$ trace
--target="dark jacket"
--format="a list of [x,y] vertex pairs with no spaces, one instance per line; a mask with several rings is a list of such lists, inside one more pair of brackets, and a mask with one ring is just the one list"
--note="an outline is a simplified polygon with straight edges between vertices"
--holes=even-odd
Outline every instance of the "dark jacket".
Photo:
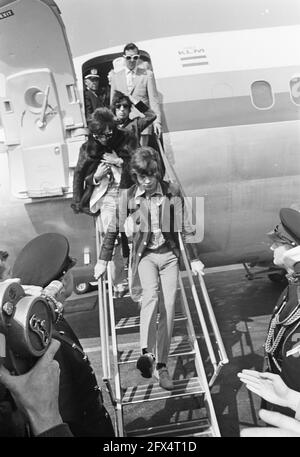
[[[290,283],[280,296],[274,309],[271,322],[276,315],[279,322],[275,327],[273,342],[281,328],[285,330],[277,347],[273,354],[267,352],[267,345],[265,345],[266,349],[266,357],[268,364],[268,370],[276,374],[279,374],[288,387],[292,389],[300,392],[300,321],[300,317],[288,325],[288,320],[293,314],[298,307],[300,295],[300,283]],[[293,411],[276,405],[268,404],[266,408],[278,411],[291,416],[295,416]],[[289,352],[295,348],[297,349],[294,353]],[[271,324],[268,330],[269,335]],[[299,351],[297,348],[299,345]]]
[[49,429],[38,435],[36,436],[39,437],[45,437],[49,438],[56,437],[74,437],[74,435],[72,434],[70,429],[68,425],[64,423],[61,424],[56,426],[50,429]]
[[123,160],[120,188],[128,188],[133,184],[129,172],[129,163],[135,143],[135,139],[130,131],[123,129],[114,128],[113,136],[108,146],[103,146],[93,138],[92,134],[89,134],[88,140],[81,146],[79,153],[78,161],[74,171],[73,184],[73,200],[71,206],[75,213],[85,213],[93,216],[98,215],[90,212],[89,203],[94,188],[93,181],[93,176],[105,153],[110,152],[114,150]]
[[151,124],[153,123],[157,116],[156,116],[155,112],[142,102],[140,100],[135,106],[139,107],[139,111],[145,116],[143,117],[138,116],[133,119],[128,118],[126,122],[119,126],[130,131],[136,139],[136,143],[135,148],[140,147],[140,142],[141,132]]
[[[111,259],[114,247],[114,243],[119,231],[125,231],[125,227],[130,219],[134,228],[132,236],[132,244],[131,267],[132,277],[131,294],[133,299],[138,301],[141,293],[141,288],[138,273],[138,265],[146,249],[151,237],[150,224],[150,212],[144,197],[139,197],[139,202],[136,201],[135,196],[138,187],[135,183],[130,189],[125,190],[120,193],[119,216],[117,227],[110,226],[104,238],[99,258],[106,261]],[[198,244],[194,242],[194,237],[195,231],[188,219],[183,197],[177,184],[161,181],[161,185],[163,196],[162,204],[159,207],[159,224],[167,244],[177,257],[180,258],[179,232],[182,232],[188,256],[191,261],[199,258]]]
[[104,107],[103,99],[99,94],[92,91],[88,89],[84,89],[84,98],[85,112],[86,120],[88,121],[93,112],[94,112],[96,108],[99,108]]

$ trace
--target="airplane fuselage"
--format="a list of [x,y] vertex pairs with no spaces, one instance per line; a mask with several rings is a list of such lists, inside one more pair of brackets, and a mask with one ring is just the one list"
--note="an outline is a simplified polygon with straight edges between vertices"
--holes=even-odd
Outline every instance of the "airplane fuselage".
[[[285,206],[299,208],[300,170],[300,135],[299,94],[300,68],[297,45],[300,34],[300,26],[296,24],[266,27],[207,32],[180,35],[180,23],[177,36],[165,36],[158,31],[156,38],[140,40],[136,37],[136,45],[149,56],[156,79],[163,117],[163,140],[165,151],[177,174],[187,195],[204,198],[204,236],[201,246],[203,261],[208,266],[245,262],[262,262],[271,259],[271,254],[265,234],[278,222],[278,209]],[[64,233],[69,239],[75,255],[83,262],[84,252],[90,252],[90,262],[95,261],[95,237],[93,219],[85,215],[75,215],[70,208],[71,198],[71,180],[66,179],[67,184],[62,195],[22,199],[21,178],[12,183],[12,166],[18,162],[20,156],[15,153],[16,145],[12,142],[8,147],[10,159],[4,149],[0,152],[1,180],[0,194],[2,247],[10,251],[13,258],[25,243],[35,235],[49,231]],[[74,65],[81,106],[83,101],[83,70],[93,65],[101,69],[115,58],[121,56],[124,42],[117,46],[102,48],[74,58]],[[24,62],[16,69],[6,58],[7,77],[10,81],[30,64]],[[70,148],[68,164],[71,177],[76,161],[80,143],[76,142],[76,147]],[[42,53],[40,60],[30,59],[32,69],[44,67],[51,56]],[[53,72],[56,83],[65,84],[61,73],[57,75]],[[67,120],[61,116],[65,127]]]

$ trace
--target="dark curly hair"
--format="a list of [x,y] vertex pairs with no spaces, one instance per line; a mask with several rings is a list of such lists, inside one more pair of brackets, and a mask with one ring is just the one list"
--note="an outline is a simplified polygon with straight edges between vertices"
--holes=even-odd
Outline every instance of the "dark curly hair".
[[129,97],[123,93],[119,91],[115,90],[114,95],[112,100],[111,109],[115,115],[115,113],[117,104],[120,103],[125,100],[128,104],[130,110],[131,109],[132,103]]
[[92,134],[100,134],[104,132],[107,126],[112,129],[113,129],[114,125],[114,115],[110,109],[106,108],[97,108],[93,113],[90,118],[89,121],[89,129]]

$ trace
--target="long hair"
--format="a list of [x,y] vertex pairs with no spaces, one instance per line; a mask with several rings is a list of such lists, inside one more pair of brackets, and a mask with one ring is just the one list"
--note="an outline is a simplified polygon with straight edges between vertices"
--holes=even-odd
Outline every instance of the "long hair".
[[115,115],[116,110],[116,106],[119,102],[120,103],[125,100],[127,103],[129,107],[129,111],[131,109],[132,103],[129,97],[123,93],[119,91],[116,90],[114,93],[113,99],[112,100],[111,109]]
[[130,173],[133,181],[137,184],[137,174],[149,176],[155,176],[160,182],[163,178],[163,172],[162,168],[161,161],[159,154],[155,149],[149,146],[145,146],[137,149],[133,154],[130,164]]
[[107,126],[112,129],[114,128],[114,115],[110,109],[106,108],[97,108],[92,114],[89,121],[89,129],[92,134],[100,134],[104,132]]

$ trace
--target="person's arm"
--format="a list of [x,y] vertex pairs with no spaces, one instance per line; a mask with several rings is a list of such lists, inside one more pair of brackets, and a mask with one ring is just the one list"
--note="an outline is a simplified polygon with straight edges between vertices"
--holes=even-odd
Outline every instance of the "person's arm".
[[284,382],[279,375],[267,372],[258,372],[254,370],[249,370],[245,369],[237,375],[250,391],[258,395],[270,403],[289,408],[299,413],[300,401],[300,393],[288,387]]
[[268,424],[269,424],[273,427],[256,427],[246,428],[241,431],[240,436],[243,437],[300,437],[300,421],[277,412],[264,410],[263,409],[259,411],[259,415],[262,420]]
[[147,73],[148,76],[147,81],[147,88],[150,107],[155,113],[157,117],[155,121],[154,122],[154,130],[158,137],[159,136],[161,135],[161,112],[159,103],[159,99],[154,75],[152,71],[148,70]]
[[84,97],[85,115],[87,123],[94,110],[93,107],[92,101],[90,95],[88,91],[85,91],[84,93]]
[[71,206],[75,213],[81,212],[80,206],[80,202],[84,191],[84,184],[85,174],[87,159],[86,146],[85,142],[80,148],[78,159],[74,172],[73,181],[73,202]]
[[133,103],[136,109],[144,115],[144,117],[137,117],[136,121],[137,123],[138,131],[138,135],[140,135],[142,131],[155,121],[157,117],[156,113],[143,102],[141,101],[137,101],[131,98],[131,100]]
[[37,436],[57,427],[62,426],[63,422],[59,410],[58,402],[60,369],[58,362],[53,359],[60,345],[57,340],[53,339],[45,354],[40,358],[32,369],[28,373],[18,376],[12,376],[4,366],[0,366],[0,381],[11,393],[17,405],[25,414],[28,417],[33,435]]
[[204,265],[199,258],[200,254],[198,250],[198,246],[196,242],[196,228],[191,223],[191,209],[188,208],[180,190],[179,186],[176,186],[176,190],[175,195],[171,198],[174,205],[175,225],[174,230],[182,234],[182,240],[186,249],[187,256],[191,263],[191,268],[193,273],[196,274],[204,275]]
[[110,105],[112,105],[112,103],[114,95],[116,89],[115,74],[114,70],[111,70],[110,75],[110,85],[111,89],[110,90]]

